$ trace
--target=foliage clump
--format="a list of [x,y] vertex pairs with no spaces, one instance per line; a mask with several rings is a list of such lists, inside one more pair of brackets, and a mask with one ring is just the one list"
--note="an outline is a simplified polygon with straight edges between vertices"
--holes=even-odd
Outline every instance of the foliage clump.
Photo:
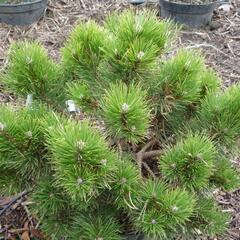
[[136,143],[142,140],[146,133],[149,127],[150,119],[150,109],[147,102],[146,95],[147,97],[147,92],[142,90],[141,86],[136,86],[132,85],[128,86],[124,84],[118,84],[110,86],[109,90],[107,90],[101,102],[101,108],[104,120],[111,134],[114,138],[119,139],[126,139],[126,141],[132,142]]
[[[147,239],[173,239],[177,236],[191,236],[202,235],[215,236],[224,232],[230,219],[228,214],[222,212],[213,199],[212,189],[233,190],[240,185],[238,173],[229,160],[235,152],[240,131],[240,96],[239,86],[233,86],[224,91],[219,90],[220,80],[214,71],[206,66],[202,55],[195,51],[181,50],[170,56],[165,54],[171,45],[178,31],[172,22],[159,21],[153,11],[136,12],[128,11],[121,14],[110,16],[101,27],[94,22],[82,23],[76,27],[63,48],[60,63],[56,63],[50,59],[42,46],[38,43],[19,42],[13,44],[10,49],[8,66],[3,77],[6,86],[20,96],[32,95],[35,101],[26,107],[17,110],[6,106],[0,106],[0,189],[6,193],[16,193],[24,189],[30,190],[33,204],[30,210],[43,220],[40,225],[42,231],[52,239],[106,239],[117,240],[129,233],[143,234]],[[76,106],[68,113],[63,105],[69,98],[74,101]]]
[[179,185],[186,188],[190,190],[198,190],[202,188],[207,186],[209,178],[212,174],[214,165],[214,160],[216,157],[216,150],[213,144],[209,138],[204,136],[193,136],[189,135],[183,142],[178,142],[174,147],[169,149],[162,157],[160,160],[160,167],[162,171],[163,177],[168,181],[175,185]]
[[12,44],[9,53],[9,65],[7,66],[7,70],[8,74],[6,78],[6,83],[12,90],[17,92],[20,95],[25,97],[27,93],[28,94],[33,94],[33,97],[42,101],[48,102],[50,104],[54,104],[54,102],[61,101],[62,89],[62,83],[60,67],[52,60],[48,56],[46,50],[38,43],[18,42]]

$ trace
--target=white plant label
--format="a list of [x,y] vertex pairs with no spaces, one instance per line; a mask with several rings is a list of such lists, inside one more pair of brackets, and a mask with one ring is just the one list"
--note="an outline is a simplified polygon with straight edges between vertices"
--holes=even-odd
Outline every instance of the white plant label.
[[77,109],[75,104],[73,100],[67,100],[66,103],[67,108],[70,113],[73,112],[77,112]]
[[33,101],[33,95],[32,94],[28,94],[27,96],[26,103],[26,107],[30,107],[32,105]]

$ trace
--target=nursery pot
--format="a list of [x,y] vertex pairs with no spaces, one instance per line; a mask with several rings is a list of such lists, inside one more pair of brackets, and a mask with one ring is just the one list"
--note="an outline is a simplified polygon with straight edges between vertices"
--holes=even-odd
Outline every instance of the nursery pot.
[[130,3],[134,5],[137,5],[145,3],[145,0],[129,0]]
[[222,2],[216,1],[204,4],[192,4],[178,3],[172,2],[165,0],[159,0],[160,4],[160,13],[163,18],[170,18],[174,20],[176,22],[183,24],[185,24],[192,27],[201,27],[206,25],[211,21],[213,14],[213,12],[217,5]]
[[4,22],[8,24],[15,25],[27,25],[32,23],[38,20],[41,18],[47,5],[47,0],[26,0],[26,2],[24,2],[17,4],[6,4],[8,3],[1,4],[0,2],[0,22]]

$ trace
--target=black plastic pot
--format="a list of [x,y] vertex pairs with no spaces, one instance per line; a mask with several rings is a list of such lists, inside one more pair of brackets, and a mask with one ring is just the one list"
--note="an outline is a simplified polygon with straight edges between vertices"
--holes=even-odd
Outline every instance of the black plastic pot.
[[145,3],[145,0],[129,0],[130,3],[134,5],[137,5]]
[[214,9],[219,3],[219,1],[211,2],[211,3],[196,5],[198,4],[188,4],[171,2],[166,0],[159,0],[160,4],[160,12],[162,17],[165,18],[170,18],[179,23],[188,25],[192,27],[201,27],[206,25],[211,21],[213,14]]
[[8,24],[15,25],[27,25],[32,23],[40,19],[42,16],[47,5],[47,0],[33,0],[29,1],[30,0],[27,1],[22,3],[16,4],[0,4],[0,22],[4,22]]

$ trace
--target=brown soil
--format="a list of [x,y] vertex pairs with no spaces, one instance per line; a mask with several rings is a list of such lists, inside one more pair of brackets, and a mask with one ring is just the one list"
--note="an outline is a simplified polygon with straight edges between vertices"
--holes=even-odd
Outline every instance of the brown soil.
[[[40,21],[29,26],[19,27],[14,27],[0,23],[0,72],[3,71],[7,63],[6,57],[9,45],[16,40],[38,40],[47,48],[50,55],[55,59],[59,59],[59,50],[63,45],[72,28],[80,21],[86,21],[91,18],[101,22],[106,15],[113,11],[121,11],[130,6],[127,0],[62,0],[50,0],[44,16]],[[191,49],[201,49],[206,56],[207,64],[215,69],[223,80],[223,87],[229,86],[233,83],[240,81],[240,0],[233,0],[231,6],[231,10],[228,12],[217,9],[215,13],[214,20],[210,25],[204,29],[184,29],[181,36],[177,41],[177,48],[172,50],[175,51],[180,47],[185,47]],[[18,239],[11,237],[19,235],[26,237],[22,239],[28,239],[28,234],[35,235],[35,239],[41,239],[42,235],[35,229],[35,224],[26,212],[26,205],[24,201],[16,205],[11,207],[4,217],[0,219],[0,240],[2,233],[7,226],[10,231],[2,235],[4,239]],[[240,190],[231,193],[227,193],[220,191],[216,191],[216,197],[219,203],[223,206],[224,210],[232,213],[232,221],[226,235],[213,239],[216,240],[240,240]],[[17,104],[16,98],[12,95],[5,91],[3,86],[0,82],[0,104],[12,103]],[[4,207],[9,200],[0,196],[0,210]],[[240,167],[240,161],[237,157],[233,162]],[[17,229],[20,232],[14,233]],[[157,6],[150,6],[154,8]]]

